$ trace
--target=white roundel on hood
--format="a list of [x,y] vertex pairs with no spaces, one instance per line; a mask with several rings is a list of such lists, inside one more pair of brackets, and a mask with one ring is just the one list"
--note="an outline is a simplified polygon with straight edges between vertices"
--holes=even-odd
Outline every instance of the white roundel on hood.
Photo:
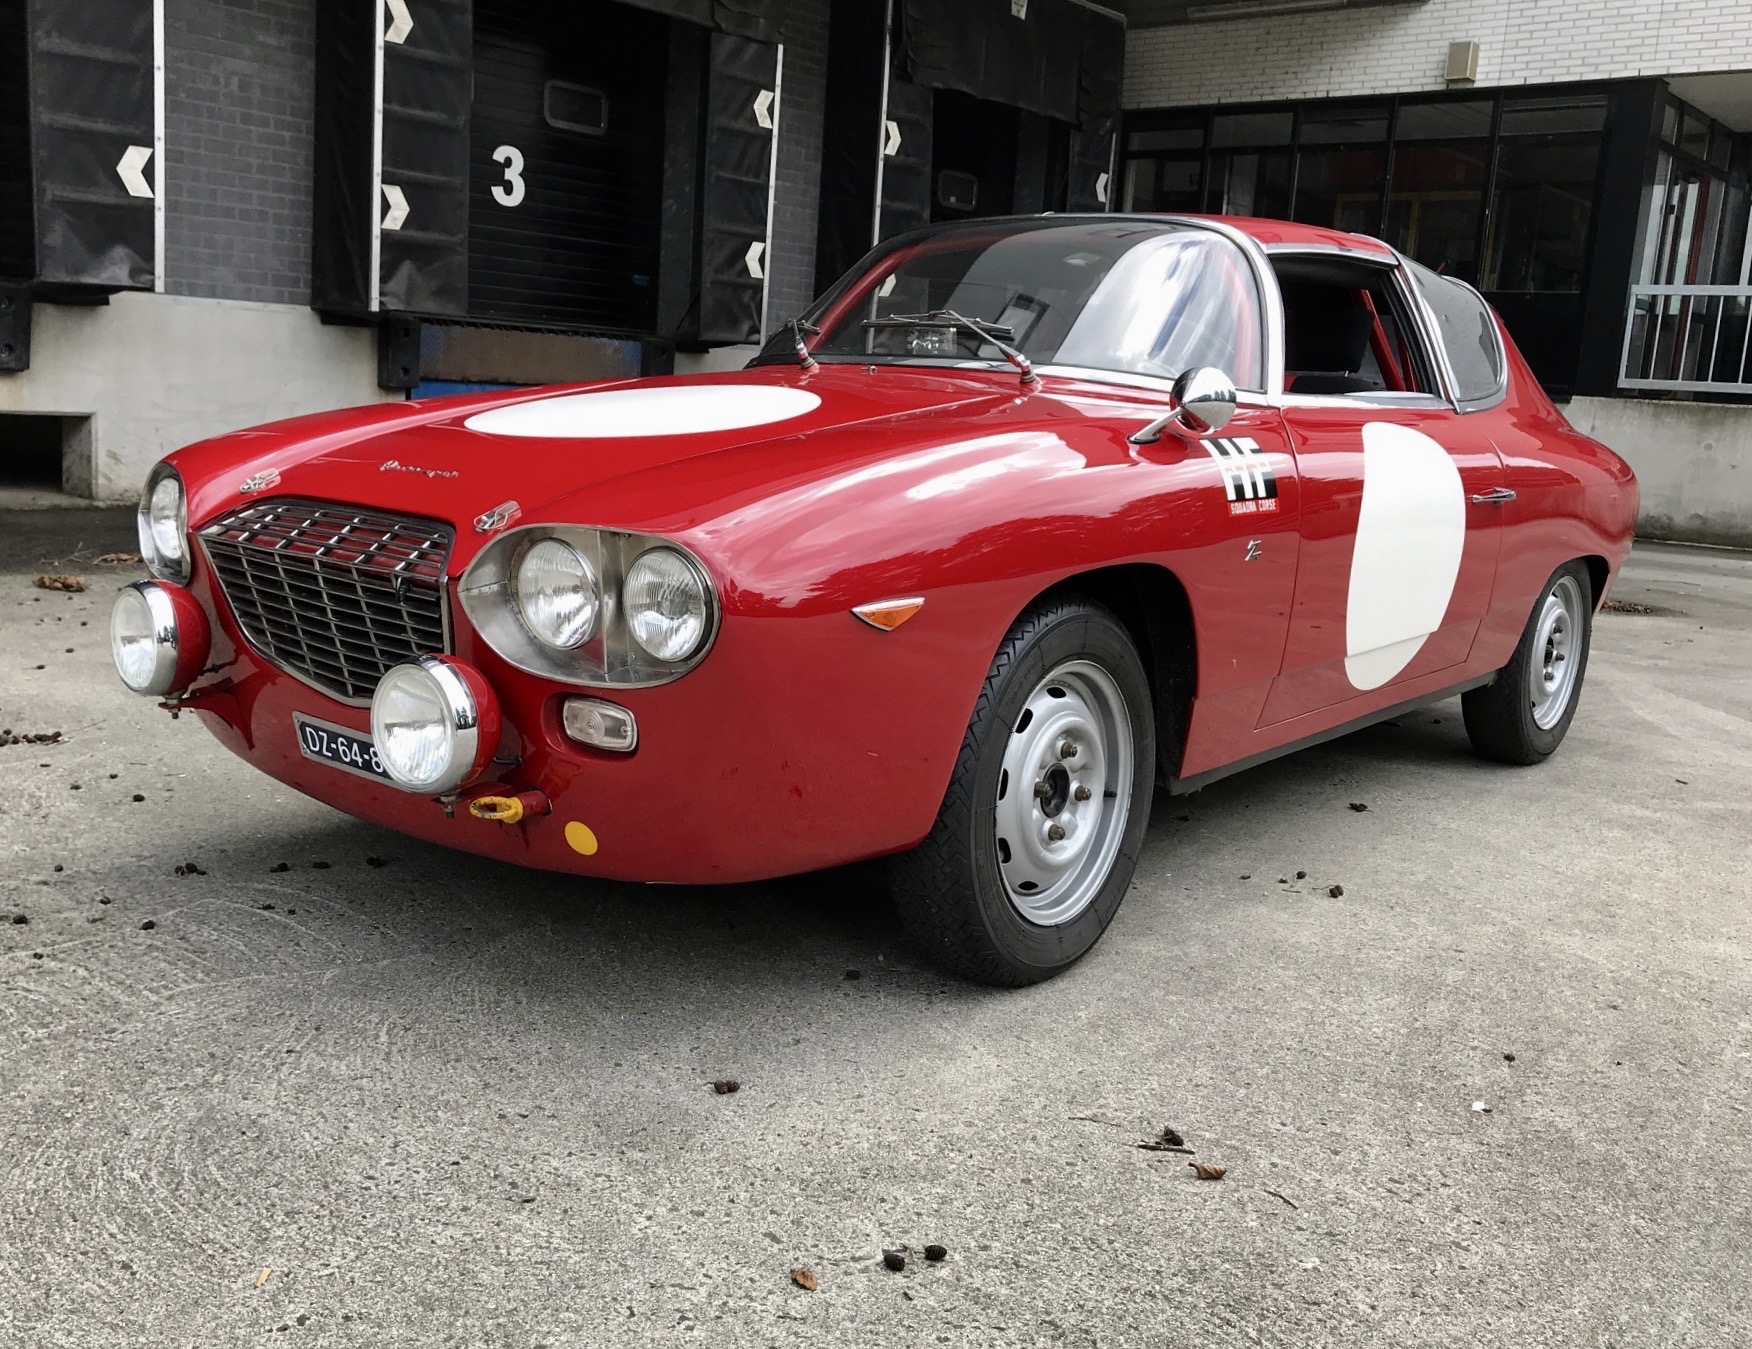
[[1394,424],[1374,421],[1363,426],[1363,491],[1350,575],[1346,619],[1346,676],[1360,691],[1380,688],[1403,672],[1445,617],[1458,575],[1465,543],[1466,509],[1462,480],[1450,454],[1437,442],[1420,432]]
[[467,430],[514,437],[581,439],[637,438],[697,434],[744,429],[790,420],[812,412],[822,401],[816,394],[793,388],[735,385],[688,385],[575,393],[528,401],[479,413],[465,421]]

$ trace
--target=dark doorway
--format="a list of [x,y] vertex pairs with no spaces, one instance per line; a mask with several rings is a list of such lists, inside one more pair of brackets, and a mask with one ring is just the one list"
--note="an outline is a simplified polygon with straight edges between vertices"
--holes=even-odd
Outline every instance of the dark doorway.
[[938,89],[933,100],[931,221],[937,222],[1006,215],[1013,212],[1021,113],[1016,108],[977,98],[957,90]]
[[656,327],[664,145],[664,107],[671,20],[606,0],[578,0],[562,14],[540,0],[476,0],[472,112],[469,275],[471,315],[477,318],[645,333]]
[[63,462],[67,431],[66,419],[53,416],[8,414],[0,416],[0,487],[59,492],[63,489]]

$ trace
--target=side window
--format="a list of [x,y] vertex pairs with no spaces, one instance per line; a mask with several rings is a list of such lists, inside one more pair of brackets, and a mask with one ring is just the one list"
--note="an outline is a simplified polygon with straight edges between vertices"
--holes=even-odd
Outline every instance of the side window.
[[1128,249],[1099,286],[1056,354],[1058,363],[1124,370],[1170,379],[1189,369],[1208,365],[1225,371],[1241,390],[1263,391],[1263,346],[1259,292],[1250,264],[1235,244],[1213,232],[1182,230],[1153,237]]
[[1501,390],[1505,376],[1502,350],[1494,319],[1484,301],[1469,287],[1444,277],[1414,262],[1408,265],[1414,283],[1434,314],[1456,380],[1458,401],[1465,403],[1489,400]]
[[1285,391],[1300,395],[1330,397],[1430,393],[1439,390],[1409,314],[1408,300],[1388,268],[1325,255],[1279,255],[1273,257],[1284,313]]

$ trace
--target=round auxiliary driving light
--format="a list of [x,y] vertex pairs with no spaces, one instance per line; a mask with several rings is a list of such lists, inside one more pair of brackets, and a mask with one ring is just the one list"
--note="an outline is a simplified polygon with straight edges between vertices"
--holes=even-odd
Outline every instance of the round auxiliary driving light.
[[426,795],[445,795],[479,776],[490,763],[499,741],[500,715],[496,699],[483,678],[474,669],[443,657],[423,656],[392,666],[380,680],[371,704],[371,736],[383,767],[399,787]]
[[112,656],[121,679],[133,692],[159,698],[186,687],[206,664],[210,630],[203,610],[188,591],[156,582],[137,582],[123,589],[112,608],[110,635]]

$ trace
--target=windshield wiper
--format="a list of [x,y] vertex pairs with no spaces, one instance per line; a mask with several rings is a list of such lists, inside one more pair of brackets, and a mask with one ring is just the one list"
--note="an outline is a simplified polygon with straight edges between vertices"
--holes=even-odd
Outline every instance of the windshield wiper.
[[869,328],[894,327],[898,328],[953,327],[980,337],[998,349],[1008,362],[1020,372],[1020,383],[1026,386],[1036,383],[1038,379],[1028,358],[1006,341],[1015,337],[1014,329],[1005,325],[967,318],[953,311],[944,309],[918,314],[897,314],[878,319],[863,320],[861,326]]

